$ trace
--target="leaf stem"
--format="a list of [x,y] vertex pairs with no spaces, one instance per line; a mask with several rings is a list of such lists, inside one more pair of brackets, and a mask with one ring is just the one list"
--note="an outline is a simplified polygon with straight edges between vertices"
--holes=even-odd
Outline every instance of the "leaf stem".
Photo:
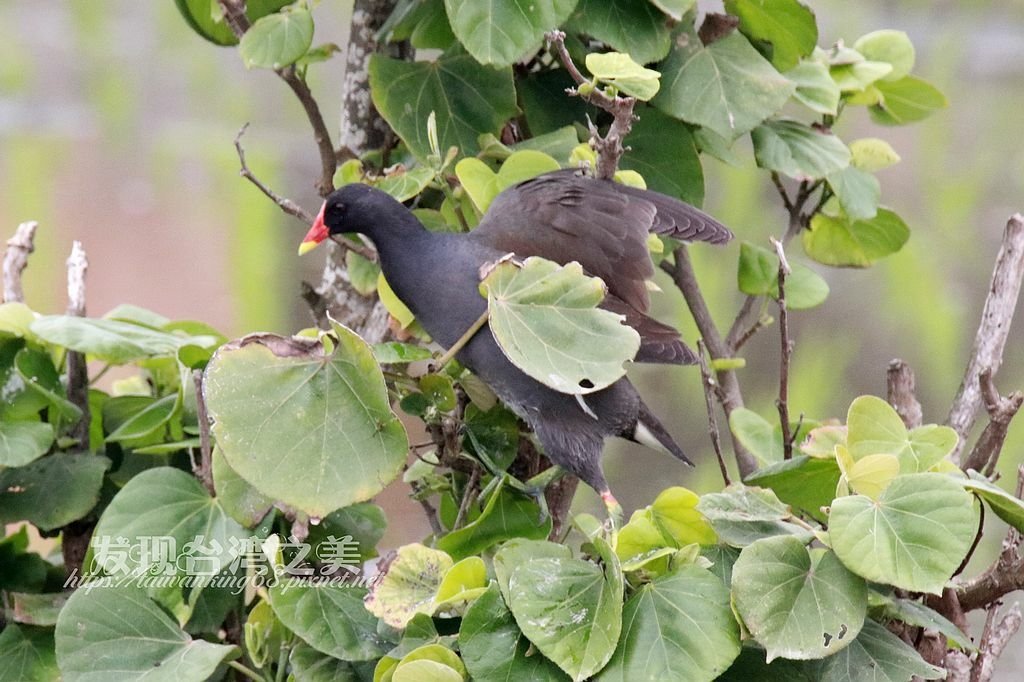
[[455,356],[487,322],[489,317],[489,307],[466,331],[438,360],[436,364],[436,371],[438,371],[448,364]]

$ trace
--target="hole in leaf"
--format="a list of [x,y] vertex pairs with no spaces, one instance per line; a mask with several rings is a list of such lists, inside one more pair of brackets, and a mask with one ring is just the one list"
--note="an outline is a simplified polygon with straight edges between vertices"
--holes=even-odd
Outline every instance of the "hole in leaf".
[[585,378],[579,381],[579,386],[583,388],[589,389],[594,387],[594,383],[588,379]]

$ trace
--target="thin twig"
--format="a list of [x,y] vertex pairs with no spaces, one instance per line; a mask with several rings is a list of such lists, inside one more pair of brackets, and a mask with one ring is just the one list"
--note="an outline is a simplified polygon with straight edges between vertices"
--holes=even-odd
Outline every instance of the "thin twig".
[[986,621],[983,635],[979,647],[979,652],[971,673],[971,682],[989,682],[994,676],[995,661],[999,659],[1009,641],[1020,629],[1024,617],[1019,604],[1015,603],[1009,608],[1006,614],[995,624],[999,605],[997,601],[990,608]]
[[772,237],[770,241],[774,248],[779,259],[778,274],[778,301],[779,311],[781,354],[779,376],[779,394],[776,403],[779,415],[782,433],[784,460],[792,459],[793,443],[789,419],[788,399],[789,370],[793,349],[793,345],[789,335],[788,318],[788,308],[785,296],[785,281],[791,270],[785,255],[783,246],[781,242]]
[[[248,167],[241,139],[247,130],[249,123],[245,123],[236,135],[234,140],[234,144],[240,163],[239,175],[248,180],[270,199],[285,213],[297,218],[309,226],[313,223],[314,217],[292,200],[281,196],[261,181]],[[376,261],[378,257],[376,251],[354,241],[340,234],[330,235],[333,240],[345,248],[355,252],[372,261]]]
[[197,369],[193,371],[193,380],[196,398],[198,423],[200,434],[200,461],[194,469],[195,474],[211,494],[215,495],[212,471],[212,452],[210,434],[210,423],[205,401],[203,376],[203,372]]
[[889,364],[887,372],[887,400],[896,411],[907,428],[911,429],[921,426],[923,419],[922,408],[915,395],[916,385],[914,372],[908,364],[900,359],[893,359]]
[[477,497],[477,487],[479,483],[481,470],[479,466],[475,466],[466,485],[456,518],[452,528],[455,530],[461,528],[465,520],[467,514],[470,507]]
[[588,85],[589,94],[582,94],[578,87],[567,91],[571,94],[577,95],[589,103],[611,114],[613,119],[606,134],[602,137],[593,122],[589,123],[590,143],[598,155],[596,172],[598,177],[604,179],[611,179],[617,170],[619,161],[625,150],[623,140],[630,132],[635,119],[634,112],[635,98],[629,97],[609,96],[586,79],[575,65],[564,43],[565,33],[558,30],[552,30],[545,34],[549,48],[553,48],[559,59],[570,76],[578,86]]
[[714,405],[713,395],[715,384],[706,361],[704,344],[702,340],[697,340],[697,352],[708,419],[708,432],[716,455],[725,486],[729,486],[731,481],[721,448],[720,437]]
[[772,171],[770,175],[772,182],[779,194],[788,213],[792,213],[794,209],[794,205],[782,183],[780,175],[777,171]]
[[[333,178],[337,165],[337,159],[330,136],[317,103],[307,85],[299,76],[294,66],[291,65],[273,70],[287,84],[299,100],[311,125],[321,161],[321,175],[316,184],[319,194],[325,198],[333,189]],[[225,21],[240,41],[251,25],[245,13],[245,0],[217,0],[224,12]]]
[[960,453],[982,403],[981,386],[979,380],[982,370],[989,369],[994,375],[1002,364],[1004,347],[1010,329],[1024,274],[1024,217],[1016,213],[1009,220],[1005,228],[1000,249],[996,261],[972,351],[960,388],[953,402],[947,422],[960,435],[960,442],[952,457],[954,462],[959,463]]
[[15,233],[8,241],[3,264],[3,302],[24,302],[24,296],[21,277],[23,272],[27,265],[28,256],[34,251],[34,237],[38,224],[36,220],[20,223]]
[[[732,357],[730,350],[723,340],[715,324],[699,286],[686,245],[681,245],[674,250],[674,264],[664,260],[660,266],[671,277],[683,296],[706,346],[712,360],[722,359]],[[725,369],[716,371],[719,388],[718,396],[727,417],[744,404],[737,376],[734,370]],[[730,435],[741,479],[756,470],[758,463],[730,429]]]
[[483,313],[437,361],[434,366],[439,370],[449,363],[455,356],[475,335],[487,322],[489,317],[489,309],[485,309]]
[[[424,511],[425,515],[433,533],[437,537],[443,535],[444,531],[439,521],[437,509],[427,499],[419,498],[417,500]],[[418,486],[414,484],[412,486],[414,493],[420,492]]]

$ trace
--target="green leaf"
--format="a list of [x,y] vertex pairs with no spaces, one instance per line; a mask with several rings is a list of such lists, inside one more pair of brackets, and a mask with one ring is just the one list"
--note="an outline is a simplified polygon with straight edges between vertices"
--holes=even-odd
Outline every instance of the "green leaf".
[[[861,58],[848,63],[833,64],[830,69],[830,75],[849,101],[859,104],[873,103],[878,91],[874,84],[892,73],[892,66],[884,62],[868,61]],[[855,55],[860,55],[855,51],[851,51]],[[859,100],[863,97],[864,101]]]
[[915,58],[915,51],[912,43],[905,32],[896,30],[887,29],[871,32],[861,37],[854,43],[853,48],[862,54],[867,60],[887,63],[892,66],[892,71],[883,79],[887,81],[897,81],[908,75],[914,66]]
[[498,70],[478,64],[471,55],[444,56],[433,62],[408,62],[374,54],[370,60],[369,77],[373,102],[380,113],[417,157],[425,162],[431,153],[425,122],[432,111],[436,114],[439,146],[443,150],[456,145],[464,156],[473,156],[479,149],[477,138],[482,133],[498,134],[502,126],[517,110],[511,68]]
[[620,162],[620,168],[635,170],[643,176],[650,189],[678,198],[695,206],[700,206],[704,199],[704,178],[702,168],[693,137],[688,126],[683,122],[673,118],[650,106],[640,104],[634,109],[638,117],[628,138],[629,144]]
[[726,670],[740,652],[739,627],[732,614],[729,591],[718,578],[704,569],[694,566],[684,566],[678,570],[644,585],[626,602],[623,614],[623,631],[617,650],[606,668],[595,678],[598,682],[645,680],[683,680],[692,681],[713,680]]
[[[740,441],[758,460],[763,465],[781,462],[784,457],[784,450],[781,427],[778,423],[772,424],[748,408],[737,408],[730,416],[730,429]],[[790,425],[796,436],[794,442],[799,442],[806,432],[815,427],[816,423],[805,419],[798,430],[795,423]]]
[[28,593],[23,593],[8,591],[9,610],[8,615],[9,619],[13,614],[13,622],[29,625],[35,625],[49,627],[56,624],[58,615],[71,594],[66,592]]
[[734,483],[720,493],[710,493],[702,496],[697,508],[709,521],[723,543],[738,547],[744,547],[761,538],[787,534],[794,535],[803,540],[809,540],[812,533],[801,527],[783,520],[791,516],[790,510],[772,491]]
[[838,498],[832,505],[828,525],[833,549],[848,568],[866,579],[917,592],[939,594],[969,548],[977,529],[977,518],[972,498],[957,481],[943,474],[922,473],[898,476],[876,501],[862,495]]
[[623,580],[614,554],[601,539],[594,539],[595,544],[605,564],[603,569],[595,563],[573,558],[532,558],[513,568],[508,581],[509,606],[521,630],[539,650],[577,682],[589,678],[604,667],[612,656],[619,638],[622,622]]
[[851,162],[854,167],[867,172],[876,172],[892,166],[902,159],[887,141],[877,138],[862,138],[849,143],[852,158]]
[[870,108],[871,117],[877,123],[885,125],[903,125],[923,120],[938,110],[949,106],[945,96],[935,87],[923,80],[912,76],[906,76],[898,81],[882,81],[875,84],[882,97],[882,101]]
[[887,402],[874,396],[860,396],[851,403],[847,418],[848,435],[847,440],[850,452],[855,461],[872,454],[889,454],[899,458],[901,473],[914,473],[926,471],[954,450],[958,441],[957,433],[948,426],[926,425],[908,431],[897,413]]
[[106,442],[118,442],[145,438],[164,428],[178,410],[179,404],[179,393],[173,393],[156,400],[120,424],[117,429],[106,437]]
[[452,30],[459,41],[479,63],[500,66],[510,66],[540,46],[545,32],[562,24],[576,6],[576,0],[547,0],[538,3],[533,0],[497,0],[493,2],[481,3],[474,0],[445,0],[445,8]]
[[641,0],[580,0],[568,23],[568,30],[586,34],[610,46],[616,51],[626,53],[639,64],[646,64],[660,60],[668,54],[670,46],[670,37],[664,15],[649,3]]
[[870,220],[876,217],[881,196],[881,190],[879,182],[872,174],[851,165],[839,171],[829,174],[826,179],[831,190],[838,200],[846,216],[852,220]]
[[860,634],[852,644],[833,656],[824,659],[818,672],[818,682],[905,682],[915,676],[924,679],[942,679],[947,671],[928,663],[911,647],[877,623],[867,619]]
[[62,315],[39,317],[31,326],[31,331],[47,342],[87,354],[97,359],[113,364],[126,364],[146,358],[173,356],[181,346],[189,344],[204,347],[217,344],[217,339],[209,336],[194,336],[174,334],[155,330],[135,324],[114,320],[96,319]]
[[247,68],[257,68],[278,69],[292,64],[304,55],[311,46],[314,29],[312,14],[303,6],[293,6],[292,8],[268,15],[254,22],[241,39],[238,49]]
[[295,682],[363,682],[358,672],[352,664],[324,654],[300,641],[291,649],[288,660]]
[[662,88],[652,104],[664,112],[693,124],[707,127],[722,137],[733,139],[753,129],[783,106],[795,90],[795,85],[777,72],[750,44],[741,34],[733,33],[705,47],[690,25],[677,36],[668,59],[661,66]]
[[36,460],[26,465],[0,471],[0,524],[26,520],[45,531],[53,530],[81,518],[90,512],[98,501],[104,473],[111,465],[106,457],[84,454],[57,453]]
[[[750,295],[768,295],[778,299],[778,275],[779,261],[776,253],[743,241],[741,245],[738,273],[738,286],[741,291]],[[828,296],[829,288],[825,280],[808,267],[798,263],[790,262],[791,270],[785,281],[786,302],[789,309],[807,309],[821,304]]]
[[361,503],[337,510],[322,519],[318,525],[311,526],[307,541],[320,556],[322,561],[327,560],[321,553],[328,543],[346,541],[349,552],[343,557],[337,557],[333,563],[342,563],[357,564],[377,556],[376,547],[387,529],[387,519],[382,509],[374,503]]
[[[238,41],[231,29],[224,20],[222,13],[218,12],[219,6],[212,4],[210,0],[175,0],[175,4],[178,8],[187,24],[197,33],[205,39],[217,45],[224,46],[236,45]],[[288,4],[293,0],[247,0],[245,13],[250,21],[254,21]]]
[[677,22],[681,20],[684,14],[696,4],[696,0],[649,0],[659,9]]
[[36,314],[24,303],[12,301],[0,304],[0,334],[23,338],[27,336],[31,338],[30,326],[36,318]]
[[[62,418],[72,422],[80,419],[82,413],[80,408],[66,398],[66,390],[48,353],[28,347],[18,351],[14,358],[14,366],[24,388],[33,393],[46,405],[51,407],[50,418],[53,419],[54,412]],[[28,410],[30,405],[35,406],[37,412],[40,407],[38,402],[27,400],[22,403],[22,408]]]
[[620,531],[616,545],[616,555],[625,563],[630,565],[623,570],[632,570],[643,567],[662,573],[668,566],[669,561],[662,561],[656,566],[647,566],[651,561],[673,553],[659,551],[666,548],[678,549],[688,545],[712,545],[717,539],[715,532],[696,508],[700,498],[690,490],[675,486],[663,490],[649,507],[634,512],[629,521]]
[[497,264],[484,279],[480,287],[487,291],[490,329],[509,360],[533,378],[558,391],[574,394],[587,394],[609,386],[625,374],[624,363],[632,359],[639,348],[639,334],[621,322],[621,316],[596,307],[604,298],[606,289],[601,279],[586,276],[578,263],[572,262],[564,266],[539,258],[526,258],[521,268],[508,261]]
[[719,682],[820,682],[814,672],[812,664],[784,659],[775,659],[771,664],[767,663],[764,650],[749,645],[744,647],[740,655],[726,673],[719,678]]
[[393,627],[403,629],[417,613],[433,614],[436,595],[444,576],[455,563],[447,553],[417,543],[401,547],[382,578],[375,584],[365,600],[365,606],[368,611]]
[[660,86],[660,73],[654,70],[645,68],[633,61],[629,55],[616,52],[608,53],[589,53],[586,57],[586,67],[598,81],[612,85],[626,95],[631,96],[641,101],[647,101],[656,95]]
[[976,472],[970,470],[968,479],[960,479],[960,482],[967,491],[975,494],[988,504],[991,509],[1005,522],[1019,531],[1024,532],[1024,503],[1018,498],[992,483]]
[[767,44],[767,53],[773,65],[780,71],[785,71],[793,67],[801,58],[810,55],[817,43],[818,31],[814,13],[806,6],[794,0],[725,0],[725,11],[739,18],[739,30],[755,44]]
[[271,605],[281,622],[308,644],[323,653],[347,661],[373,660],[382,656],[391,646],[377,633],[377,618],[364,608],[363,599],[367,590],[356,586],[327,582],[311,582],[292,579],[282,579],[275,583],[269,591]]
[[263,519],[273,506],[273,500],[261,493],[244,479],[229,465],[220,447],[214,446],[212,458],[212,471],[217,500],[228,515],[246,528],[253,528]]
[[850,456],[847,448],[842,445],[836,445],[836,460],[843,473],[843,480],[853,492],[864,495],[874,500],[880,496],[900,472],[900,464],[898,458],[889,454],[871,454],[855,461]]
[[879,208],[874,219],[851,221],[844,218],[817,214],[812,218],[809,229],[802,231],[803,246],[809,256],[820,263],[841,267],[867,267],[876,261],[900,250],[909,238],[909,229],[900,217],[889,209]]
[[335,509],[368,499],[396,477],[407,455],[408,443],[404,429],[390,407],[383,376],[368,345],[356,334],[334,322],[335,349],[328,355],[320,341],[263,334],[251,335],[221,348],[207,367],[205,386],[208,409],[214,420],[213,432],[231,468],[265,495],[321,518]]
[[346,250],[345,257],[347,274],[352,287],[362,295],[369,296],[376,293],[378,280],[381,272],[379,264],[372,261],[351,250]]
[[444,550],[456,560],[478,554],[503,541],[517,537],[538,540],[546,538],[550,532],[552,521],[547,515],[542,516],[539,508],[535,502],[519,493],[505,489],[503,481],[489,497],[480,515],[471,523],[440,538],[437,542],[438,549]]
[[543,152],[532,150],[523,150],[512,153],[495,174],[484,162],[476,158],[464,158],[456,164],[455,170],[460,182],[472,200],[474,205],[481,214],[485,213],[493,200],[502,190],[542,174],[559,169],[560,165],[556,160]]
[[509,580],[512,573],[517,567],[528,561],[538,558],[544,558],[562,560],[572,559],[572,552],[570,548],[564,545],[546,541],[525,540],[515,539],[503,544],[494,557],[493,566],[496,580],[506,603],[510,602],[509,589]]
[[937,631],[944,636],[954,645],[973,652],[978,648],[972,643],[970,637],[962,631],[954,624],[939,613],[919,602],[908,599],[899,598],[874,592],[869,592],[869,603],[872,609],[880,610],[880,615],[888,619],[899,620],[910,625]]
[[47,452],[54,442],[54,431],[51,424],[43,422],[16,422],[0,421],[0,470],[4,467],[21,467],[36,460]]
[[561,670],[544,656],[531,652],[531,643],[522,633],[504,602],[496,584],[492,585],[471,605],[462,619],[459,635],[459,646],[462,658],[473,680],[480,682],[506,682],[510,680],[527,680],[541,682],[559,682],[568,678]]
[[801,455],[785,461],[779,461],[757,470],[743,481],[748,484],[771,489],[781,501],[821,521],[826,520],[826,515],[820,508],[830,505],[835,496],[836,487],[840,477],[840,471],[834,458],[820,459]]
[[[564,69],[555,69],[528,74],[524,77],[517,78],[515,85],[529,130],[535,135],[541,135],[566,127],[584,123],[587,110],[585,102],[579,97],[567,97],[565,90],[576,85]],[[566,157],[558,156],[559,161],[564,161]]]
[[418,166],[411,169],[399,168],[375,183],[377,188],[393,197],[396,201],[405,202],[420,194],[434,178],[435,174],[433,169],[425,166]]
[[[95,563],[106,575],[120,577],[155,570],[167,569],[178,575],[187,575],[191,578],[212,578],[237,558],[244,547],[242,540],[250,536],[245,529],[229,517],[216,499],[212,498],[196,478],[178,469],[161,467],[147,470],[133,477],[117,494],[103,512],[93,536],[96,540],[93,550]],[[155,537],[172,538],[166,557],[154,554],[148,543]],[[194,542],[202,551],[188,548]]]
[[800,181],[818,179],[847,167],[850,161],[850,152],[840,139],[833,134],[820,131],[797,121],[785,119],[776,119],[759,126],[752,133],[755,155],[758,165],[763,168],[780,172]]
[[429,350],[421,346],[398,342],[386,342],[375,344],[372,348],[374,356],[379,364],[404,364],[429,359],[432,355]]
[[100,681],[145,679],[154,682],[207,679],[226,659],[238,657],[239,652],[236,646],[211,643],[200,639],[191,639],[141,588],[131,584],[117,584],[76,590],[61,613],[55,631],[57,661],[65,680]]
[[0,634],[0,659],[4,664],[0,669],[0,682],[60,682],[62,672],[58,669],[54,651],[54,644],[52,631],[43,628],[23,627],[9,623]]
[[810,550],[796,537],[780,536],[760,540],[743,549],[733,568],[733,598],[737,611],[756,640],[766,648],[768,663],[778,657],[802,660],[824,658],[850,644],[862,627],[867,609],[867,588],[864,580],[847,570],[832,551]]
[[793,98],[816,113],[836,116],[841,95],[839,87],[832,78],[826,65],[814,60],[803,60],[791,69],[785,72],[784,76],[796,85]]

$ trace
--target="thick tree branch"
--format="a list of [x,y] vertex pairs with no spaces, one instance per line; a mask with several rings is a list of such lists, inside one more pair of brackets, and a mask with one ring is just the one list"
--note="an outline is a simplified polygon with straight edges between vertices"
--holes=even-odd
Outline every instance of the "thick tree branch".
[[3,302],[24,302],[24,296],[21,277],[23,272],[27,265],[28,256],[34,251],[34,236],[39,223],[35,221],[29,221],[20,224],[15,233],[7,242],[7,247],[3,263]]
[[959,461],[963,445],[974,423],[978,410],[982,403],[980,375],[986,369],[995,375],[1002,363],[1004,349],[1024,276],[1024,218],[1018,213],[1009,219],[1005,229],[972,351],[960,388],[953,402],[947,422],[960,435],[960,444],[952,457],[955,463]]
[[[672,277],[676,285],[682,293],[710,355],[713,360],[732,357],[731,351],[722,338],[716,326],[701,292],[685,245],[681,245],[674,252],[674,264],[667,261],[662,261],[661,268]],[[716,373],[720,389],[719,398],[727,416],[731,415],[734,410],[743,407],[743,400],[737,376],[734,370],[720,370]],[[741,477],[747,476],[757,468],[756,461],[730,430],[730,434],[737,463]]]
[[971,682],[988,682],[993,679],[995,672],[995,663],[1003,652],[1009,641],[1020,629],[1024,616],[1018,603],[1013,604],[1002,618],[999,618],[999,602],[990,606],[978,652],[970,677]]
[[994,383],[991,371],[986,368],[979,377],[984,404],[990,420],[975,445],[970,454],[962,464],[962,470],[974,469],[989,477],[993,476],[1011,421],[1024,403],[1024,393],[1017,391],[1005,398],[1000,395]]
[[[69,401],[75,404],[81,411],[81,417],[71,430],[70,435],[78,441],[82,450],[88,450],[90,417],[88,398],[89,381],[86,360],[82,353],[68,350],[67,355],[67,368],[68,380],[67,393]],[[80,241],[74,241],[71,252],[66,262],[67,269],[68,315],[84,317],[86,312],[86,291],[85,278],[88,265],[88,259]]]
[[[582,94],[578,87],[566,91],[570,94],[577,96],[612,115],[613,120],[606,134],[602,136],[593,122],[588,122],[591,136],[590,143],[596,152],[598,157],[596,172],[598,178],[611,179],[617,170],[619,161],[625,150],[623,140],[630,133],[635,116],[633,112],[635,99],[631,97],[609,96],[596,87],[589,88],[588,94]],[[565,33],[554,29],[546,34],[547,41],[577,86],[591,85],[590,81],[584,77],[574,63],[564,43]]]
[[212,471],[212,452],[210,432],[210,423],[205,400],[203,374],[202,370],[193,370],[193,381],[195,390],[197,409],[197,417],[200,434],[200,460],[197,466],[194,466],[194,473],[211,495],[216,496]]

